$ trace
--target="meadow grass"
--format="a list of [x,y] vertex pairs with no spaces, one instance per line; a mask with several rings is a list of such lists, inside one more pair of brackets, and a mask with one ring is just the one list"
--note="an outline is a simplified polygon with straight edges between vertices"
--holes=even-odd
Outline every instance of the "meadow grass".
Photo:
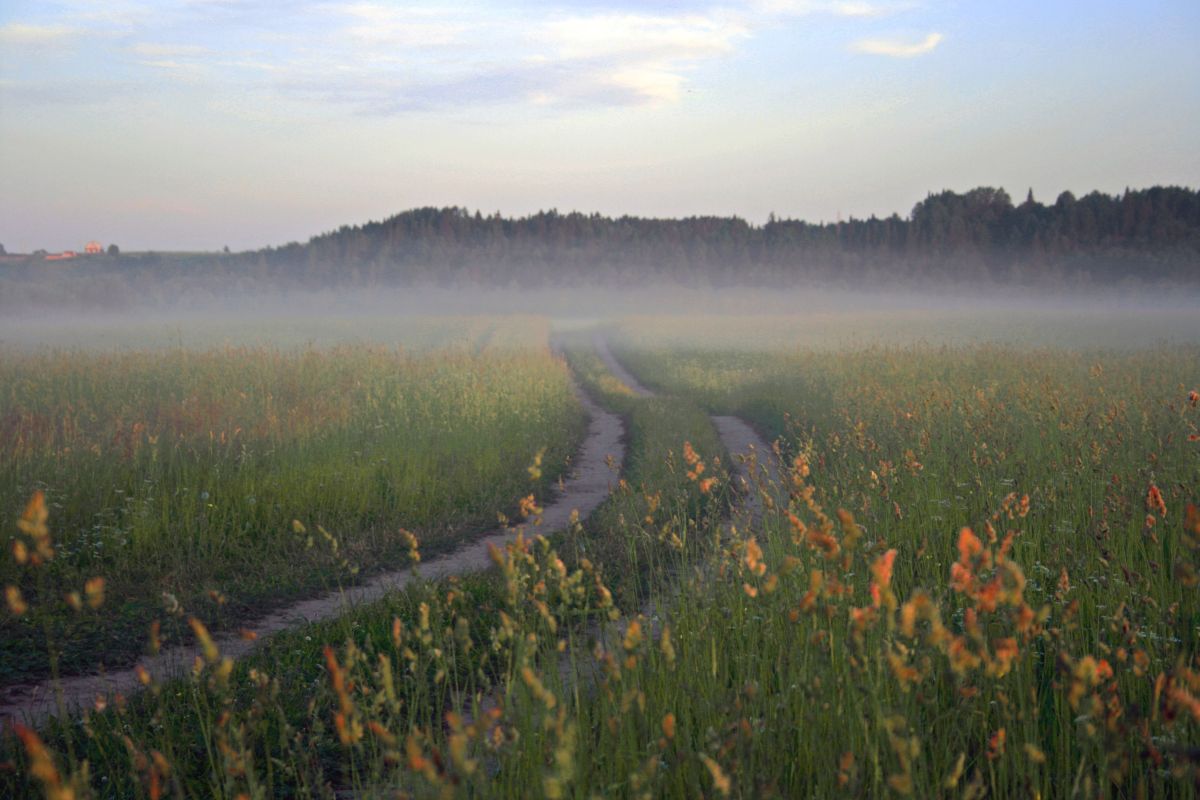
[[[524,796],[529,779],[541,784],[541,752],[556,745],[551,731],[529,729],[536,700],[525,677],[546,674],[546,684],[564,691],[561,646],[589,674],[589,643],[605,628],[635,618],[651,587],[692,560],[710,537],[726,485],[714,482],[704,492],[688,474],[682,443],[693,441],[712,466],[708,474],[721,477],[719,445],[706,416],[683,400],[633,400],[605,374],[598,359],[577,343],[568,354],[583,384],[630,422],[628,455],[619,489],[588,521],[546,539],[534,539],[498,555],[501,569],[430,584],[418,582],[380,602],[358,608],[338,619],[278,635],[236,666],[216,654],[190,679],[164,682],[147,675],[148,691],[73,720],[50,722],[40,733],[58,754],[53,759],[63,784],[96,796],[229,796],[330,795],[337,789],[355,788],[368,796],[398,785],[412,791],[443,793],[453,769],[455,790]],[[0,790],[21,797],[38,789],[27,777],[35,765],[28,749],[10,737],[2,740],[0,759],[8,757],[15,774],[0,772]],[[329,680],[336,668],[356,687],[347,705]],[[515,715],[510,722],[482,710],[492,702]],[[517,760],[497,774],[500,758]],[[420,756],[422,747],[438,748],[438,755]]]
[[[270,605],[356,580],[359,574],[405,563],[404,528],[415,532],[431,554],[491,525],[530,490],[545,494],[584,434],[584,418],[563,363],[548,353],[543,330],[541,349],[516,345],[523,330],[494,345],[472,336],[468,347],[409,350],[367,345],[298,348],[252,347],[107,353],[64,351],[7,354],[0,364],[0,514],[14,520],[35,491],[41,491],[55,522],[55,558],[36,573],[9,559],[0,562],[0,583],[17,587],[34,611],[0,618],[2,682],[48,674],[47,635],[59,645],[55,657],[66,672],[120,664],[142,651],[148,623],[161,618],[170,638],[188,634],[165,610],[181,606],[216,629],[264,612]],[[70,596],[100,576],[109,602],[104,616],[70,609]],[[533,486],[524,470],[543,451],[543,475]],[[2,535],[6,551],[17,539],[11,526]],[[486,340],[506,336],[488,327]]]
[[[1188,346],[1092,352],[986,345],[770,349],[734,355],[675,320],[672,335],[693,338],[691,349],[663,348],[639,322],[625,327],[618,355],[660,398],[631,398],[581,341],[570,342],[569,362],[581,381],[630,423],[626,479],[592,519],[560,536],[516,543],[496,555],[494,573],[420,585],[338,620],[286,634],[237,666],[209,652],[192,679],[164,684],[80,719],[0,738],[1,788],[15,796],[73,788],[76,796],[331,796],[351,788],[358,796],[651,797],[1196,797],[1200,678],[1196,666],[1200,513],[1189,507],[1199,487],[1200,353]],[[724,455],[701,409],[740,414],[779,439],[788,467],[762,520],[754,526],[718,524],[729,497]]]
[[[1188,796],[1195,788],[1199,610],[1196,579],[1200,489],[1200,349],[1186,345],[1085,351],[1004,345],[819,347],[782,345],[759,353],[712,345],[697,328],[693,348],[661,344],[645,326],[627,328],[623,360],[652,386],[694,397],[713,411],[740,414],[780,441],[795,463],[788,511],[767,519],[754,541],[729,548],[728,571],[750,577],[740,593],[736,580],[691,593],[670,618],[682,652],[717,654],[691,663],[688,695],[690,712],[711,710],[687,729],[720,731],[734,713],[747,728],[723,737],[724,769],[737,793],[827,796],[836,793],[990,796]],[[750,562],[766,566],[756,581]]]

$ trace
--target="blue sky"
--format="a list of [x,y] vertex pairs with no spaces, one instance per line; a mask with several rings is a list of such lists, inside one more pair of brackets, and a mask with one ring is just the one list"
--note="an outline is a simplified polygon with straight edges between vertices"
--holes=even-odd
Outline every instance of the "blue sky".
[[0,241],[10,250],[77,248],[92,238],[130,249],[206,249],[279,244],[420,205],[460,205],[514,215],[548,208],[648,215],[737,214],[758,221],[774,213],[815,220],[907,211],[929,191],[999,184],[1020,198],[1029,187],[1047,202],[1064,189],[1113,191],[1157,183],[1200,184],[1200,2],[912,2],[884,0],[729,0],[725,2],[338,3],[307,0],[72,0],[65,2],[0,2]]

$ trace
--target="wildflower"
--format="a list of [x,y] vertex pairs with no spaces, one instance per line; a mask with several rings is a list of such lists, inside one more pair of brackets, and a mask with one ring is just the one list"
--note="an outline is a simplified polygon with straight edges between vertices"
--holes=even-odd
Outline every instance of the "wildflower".
[[431,781],[437,781],[437,773],[433,764],[423,756],[420,746],[415,736],[411,735],[406,738],[406,760],[408,768],[414,772],[420,772]]
[[891,581],[894,563],[897,553],[897,549],[890,549],[874,561],[870,569],[874,578],[876,583],[883,587],[889,586]]
[[676,716],[672,713],[668,712],[664,717],[662,721],[661,726],[664,736],[669,740],[674,738],[676,727]]
[[527,470],[532,481],[538,481],[542,476],[542,472],[541,468],[546,449],[547,448],[543,448],[535,454],[533,463]]
[[947,774],[943,781],[943,788],[948,789],[954,789],[960,780],[965,770],[965,752],[960,754],[951,772]]
[[843,788],[847,787],[850,783],[855,772],[855,757],[852,751],[846,751],[841,754],[838,764],[839,768],[838,779],[839,786]]
[[1152,512],[1157,511],[1159,515],[1165,518],[1167,514],[1167,509],[1161,492],[1155,484],[1151,483],[1147,491],[1146,500],[1146,504],[1147,510]]
[[988,613],[994,612],[999,604],[1001,592],[1001,577],[997,575],[974,594],[978,609],[983,612]]
[[813,548],[821,551],[826,558],[831,560],[837,556],[841,551],[841,545],[835,537],[822,530],[812,529],[808,529],[807,541],[809,546]]
[[975,581],[975,576],[970,567],[958,562],[951,564],[951,577],[950,584],[952,589],[962,594],[972,594]]
[[210,664],[214,664],[218,661],[219,655],[218,649],[209,632],[202,622],[194,617],[190,617],[188,621],[198,642],[200,643],[204,659]]
[[[54,551],[50,538],[49,530],[46,524],[49,513],[46,507],[44,493],[39,490],[34,493],[17,524],[18,529],[32,540],[33,552],[29,553],[26,549],[22,549],[22,554],[34,567],[53,559]],[[15,547],[13,555],[17,555]]]
[[873,579],[870,589],[874,606],[878,608],[884,605],[890,610],[894,610],[897,602],[890,585],[891,583],[894,563],[897,552],[895,549],[890,549],[874,561],[870,568]]
[[370,720],[367,724],[368,729],[374,736],[382,741],[385,745],[394,746],[396,742],[396,737],[392,734],[381,724],[374,720]]
[[671,637],[670,629],[669,625],[664,625],[659,645],[661,653],[669,666],[673,667],[676,658],[676,654]]
[[1072,670],[1072,684],[1068,695],[1068,699],[1072,708],[1078,710],[1083,697],[1092,689],[1101,683],[1113,677],[1113,670],[1106,660],[1098,660],[1089,655],[1083,657],[1077,662]]
[[701,754],[700,758],[707,768],[711,776],[714,787],[723,797],[728,797],[731,792],[731,783],[730,779],[723,770],[718,763],[708,756]]
[[642,629],[639,621],[635,619],[631,621],[627,627],[623,643],[624,649],[628,652],[635,651],[641,643],[642,639]]
[[11,613],[15,616],[23,616],[28,610],[28,606],[23,597],[19,588],[13,585],[6,587],[5,594],[8,607]]
[[551,691],[546,688],[537,675],[530,667],[527,666],[522,668],[521,673],[522,679],[533,695],[546,706],[548,710],[554,709],[557,704],[557,698]]
[[899,684],[902,691],[907,693],[909,684],[914,684],[920,682],[922,678],[921,672],[907,663],[903,655],[899,652],[891,651],[887,655],[888,662],[894,676]]
[[21,740],[29,759],[30,774],[41,783],[46,797],[52,800],[72,800],[74,793],[72,789],[64,784],[49,750],[34,731],[20,724],[14,724],[14,730]]
[[887,782],[890,788],[902,795],[911,795],[913,791],[913,785],[910,773],[898,773],[889,776]]
[[1189,713],[1195,721],[1200,722],[1200,700],[1185,686],[1179,684],[1175,679],[1169,680],[1168,699],[1175,708]]
[[104,603],[105,578],[101,577],[94,577],[85,582],[84,592],[87,602],[90,608],[97,609]]
[[992,660],[988,667],[988,672],[994,677],[1002,677],[1010,671],[1012,663],[1019,653],[1019,649],[1016,639],[1011,637],[1007,637],[993,642],[993,651]]
[[[477,766],[475,760],[468,758],[468,747],[469,741],[467,735],[462,729],[461,720],[456,725],[451,724],[454,731],[448,738],[448,746],[452,762],[457,770],[463,774],[468,775],[472,774]],[[449,714],[453,717],[457,719],[457,715]]]
[[969,645],[965,637],[956,635],[952,640],[947,652],[951,667],[955,673],[961,676],[978,667],[982,662],[980,656],[970,650]]
[[810,466],[807,457],[802,454],[796,456],[793,460],[792,470],[793,474],[802,478],[807,478],[810,474]]
[[757,543],[755,538],[751,537],[745,544],[745,551],[744,562],[749,571],[756,576],[762,576],[766,570],[766,565],[762,560],[763,552]]
[[969,527],[963,527],[960,531],[957,545],[960,556],[959,563],[964,566],[968,566],[971,560],[983,552],[983,545],[979,539]]
[[847,548],[853,548],[862,535],[863,531],[862,527],[856,523],[853,514],[847,510],[839,508],[836,512],[843,532],[843,545]]
[[544,510],[537,505],[533,493],[519,500],[519,512],[522,518],[528,518],[540,515]]
[[988,760],[995,760],[1001,757],[1004,752],[1006,740],[1006,729],[1002,726],[989,738],[989,742],[987,756]]

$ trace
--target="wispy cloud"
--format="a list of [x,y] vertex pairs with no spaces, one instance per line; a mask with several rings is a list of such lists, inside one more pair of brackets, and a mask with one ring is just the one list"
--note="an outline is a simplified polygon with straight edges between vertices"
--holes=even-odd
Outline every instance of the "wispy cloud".
[[205,56],[214,53],[210,48],[199,45],[154,43],[150,42],[138,42],[129,47],[130,51],[136,55],[147,58],[189,58]]
[[[496,0],[465,7],[444,3],[401,4],[382,0],[174,0],[61,0],[68,12],[0,25],[0,42],[39,43],[74,37],[73,42],[87,42],[92,64],[101,57],[154,74],[151,81],[202,79],[216,85],[236,85],[300,101],[339,106],[372,115],[505,104],[561,108],[674,104],[682,99],[689,85],[705,68],[737,55],[756,34],[812,14],[844,18],[847,26],[913,7],[913,0],[686,0],[669,4],[645,4],[629,0],[547,1],[529,5]],[[915,55],[937,46],[936,36],[916,45],[871,40],[854,44],[857,50],[892,55]]]
[[605,97],[620,104],[671,102],[679,98],[686,73],[705,61],[731,54],[739,41],[750,34],[748,27],[736,17],[718,12],[701,15],[654,16],[639,14],[595,14],[558,19],[537,27],[533,36],[534,46],[548,54],[535,57],[548,66],[558,67],[561,74],[575,73],[570,83],[540,91],[535,99],[541,103],[578,100],[581,96]]
[[29,45],[43,45],[62,41],[71,38],[80,32],[77,28],[63,25],[46,25],[11,22],[0,26],[0,44],[12,46]]
[[137,87],[117,81],[100,80],[84,85],[76,81],[56,80],[45,80],[23,81],[6,79],[0,82],[0,95],[5,103],[18,104],[29,107],[66,106],[80,106],[97,105],[133,95]]
[[[602,11],[531,15],[471,15],[446,9],[414,11],[363,3],[337,9],[343,41],[317,58],[294,58],[274,78],[284,93],[345,104],[372,115],[510,103],[529,103],[543,107],[620,106],[668,103],[679,100],[688,74],[706,62],[733,54],[750,30],[738,15],[718,11],[666,14]],[[310,43],[300,43],[299,48],[311,53]],[[453,44],[450,59],[443,45]]]
[[536,38],[555,49],[558,55],[568,58],[619,57],[625,56],[655,59],[693,59],[725,54],[733,50],[735,41],[747,35],[747,27],[731,17],[715,13],[708,15],[657,16],[637,14],[603,14],[571,17],[549,22],[541,27]]
[[803,15],[826,14],[845,17],[874,18],[888,16],[914,8],[913,2],[870,2],[863,0],[750,0],[750,7],[757,11],[770,14]]
[[351,20],[344,30],[347,35],[365,44],[410,47],[439,47],[461,43],[465,34],[471,27],[466,19],[457,18],[446,10],[391,6],[374,3],[356,3],[340,7],[340,12]]
[[851,44],[851,49],[856,52],[899,58],[911,58],[932,52],[943,40],[943,34],[936,32],[931,32],[919,41],[909,41],[897,39],[861,39]]

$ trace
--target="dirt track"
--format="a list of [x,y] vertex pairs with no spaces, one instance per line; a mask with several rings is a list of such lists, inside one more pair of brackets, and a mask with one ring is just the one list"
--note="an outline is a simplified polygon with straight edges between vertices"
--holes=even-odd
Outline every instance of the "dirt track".
[[[773,451],[757,432],[745,421],[735,416],[711,415],[711,419],[725,448],[734,458],[734,471],[746,494],[743,511],[755,519],[762,513],[763,503],[756,487],[763,481],[756,481],[750,472],[761,468],[769,484],[778,486],[780,472],[778,460]],[[593,340],[595,350],[610,372],[629,388],[634,395],[640,397],[652,397],[656,394],[644,386],[618,361],[611,351],[605,338],[598,333]]]
[[[588,433],[559,495],[545,505],[539,531],[553,532],[567,528],[574,512],[585,518],[606,499],[617,477],[608,465],[624,461],[624,424],[618,416],[601,408],[576,385],[575,393],[590,417]],[[371,602],[407,585],[415,576],[408,566],[380,574],[358,585],[293,604],[244,626],[255,634],[254,640],[235,634],[224,634],[215,639],[223,656],[242,658],[275,633],[307,623],[335,618],[354,606]],[[93,704],[98,697],[132,693],[141,688],[135,668],[64,679],[55,686],[50,682],[5,689],[0,707],[0,724],[9,719],[37,723],[64,710],[71,711]],[[726,449],[734,456],[734,469],[748,494],[741,510],[753,519],[761,514],[762,505],[750,472],[758,463],[772,480],[779,475],[773,452],[751,427],[737,417],[717,416],[711,417]],[[492,531],[450,553],[420,564],[420,578],[433,579],[484,570],[490,566],[489,545],[500,547],[515,536],[518,529],[506,528]],[[175,646],[138,662],[158,681],[187,674],[201,651],[197,645]],[[639,397],[655,396],[616,360],[603,337],[596,336],[595,348],[609,370]]]
[[[539,531],[553,532],[567,528],[575,510],[583,518],[603,502],[616,478],[608,464],[621,464],[624,456],[624,425],[619,417],[601,408],[576,386],[575,394],[590,416],[589,431],[558,496],[545,504]],[[375,601],[413,581],[413,571],[408,567],[380,574],[358,585],[293,604],[244,626],[258,637],[254,642],[232,633],[215,638],[222,655],[238,659],[252,651],[258,643],[279,632],[309,622],[331,619],[346,612],[350,607]],[[6,688],[0,708],[0,723],[7,719],[39,721],[58,714],[60,706],[70,710],[90,705],[100,696],[133,692],[141,688],[135,668],[101,674],[66,678],[60,681],[57,694],[51,682]],[[516,529],[506,528],[492,531],[450,553],[420,564],[420,578],[433,579],[487,569],[491,564],[488,545],[500,547],[516,535]],[[139,662],[157,681],[188,673],[201,649],[196,645],[167,648],[156,656],[143,658]]]

